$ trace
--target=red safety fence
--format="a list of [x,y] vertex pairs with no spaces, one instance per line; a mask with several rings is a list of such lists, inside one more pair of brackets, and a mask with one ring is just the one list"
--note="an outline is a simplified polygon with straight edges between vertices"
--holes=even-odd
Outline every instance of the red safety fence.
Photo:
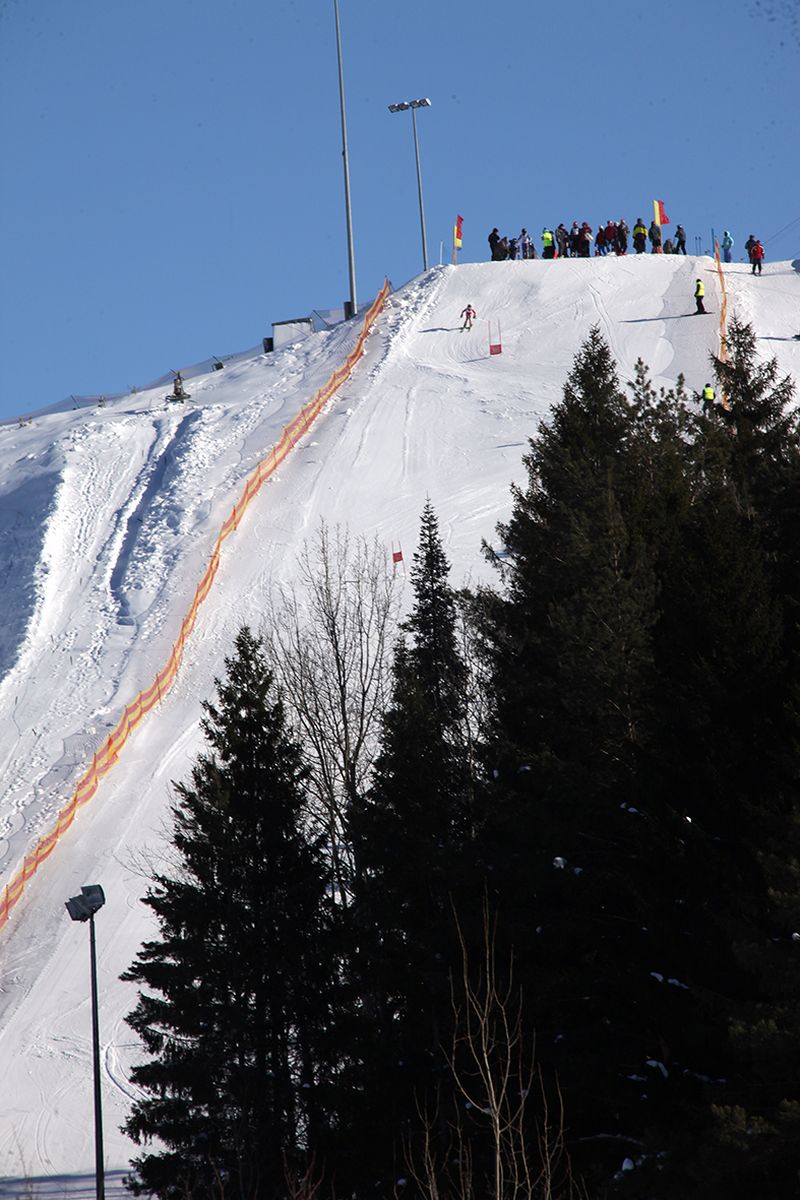
[[53,851],[59,839],[71,826],[79,809],[95,796],[101,779],[114,767],[129,736],[147,714],[162,700],[176,677],[187,641],[193,630],[199,608],[210,592],[219,564],[222,544],[237,528],[245,511],[264,483],[282,463],[296,443],[310,428],[326,404],[347,379],[363,353],[366,339],[391,290],[387,280],[364,317],[361,331],[355,346],[343,364],[283,430],[277,442],[251,473],[238,500],[222,526],[203,577],[197,587],[193,601],[182,623],[168,661],[150,686],[126,707],[117,725],[93,756],[91,764],[81,777],[69,801],[60,811],[52,829],[41,838],[3,891],[0,907],[0,929],[6,924],[27,883]]

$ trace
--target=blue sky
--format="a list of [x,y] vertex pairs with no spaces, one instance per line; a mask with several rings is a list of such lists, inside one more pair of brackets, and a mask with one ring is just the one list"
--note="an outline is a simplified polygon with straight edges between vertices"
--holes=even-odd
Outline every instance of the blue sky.
[[[142,385],[167,370],[258,344],[274,322],[340,304],[349,293],[333,0],[0,0],[0,222],[4,248],[0,285],[0,418],[19,415],[73,394],[111,393]],[[547,11],[526,1],[340,0],[358,296],[366,302],[387,275],[399,286],[422,268],[411,114],[388,114],[388,103],[429,95],[433,106],[418,115],[429,259],[450,261],[454,216],[464,215],[464,261],[484,260],[491,226],[511,234],[564,221],[649,218],[654,196],[707,250],[712,229],[731,228],[738,252],[751,231],[763,238],[769,260],[800,256],[800,217],[797,121],[800,36],[795,0],[675,0],[667,7],[621,0],[606,7],[581,0]]]

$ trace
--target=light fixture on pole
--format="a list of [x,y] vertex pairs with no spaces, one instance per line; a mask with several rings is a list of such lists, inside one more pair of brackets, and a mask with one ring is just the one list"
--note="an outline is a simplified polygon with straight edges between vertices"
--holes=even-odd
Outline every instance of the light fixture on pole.
[[411,110],[416,162],[420,217],[423,255],[423,269],[428,270],[427,248],[420,163],[416,116],[417,108],[431,107],[431,101],[426,98],[416,100],[406,101],[388,105],[389,111],[393,113]]
[[334,0],[340,102],[342,137],[342,149],[344,172],[345,201],[348,248],[348,257],[350,292],[349,316],[355,316],[358,311],[356,289],[350,192],[349,165],[347,138],[340,26],[338,0]]
[[105,1200],[104,1177],[102,1115],[100,1082],[99,1023],[94,915],[106,903],[102,886],[96,884],[82,887],[81,894],[65,902],[65,906],[72,920],[83,922],[89,921],[90,933],[91,987],[93,1047],[95,1149],[95,1180],[96,1200]]

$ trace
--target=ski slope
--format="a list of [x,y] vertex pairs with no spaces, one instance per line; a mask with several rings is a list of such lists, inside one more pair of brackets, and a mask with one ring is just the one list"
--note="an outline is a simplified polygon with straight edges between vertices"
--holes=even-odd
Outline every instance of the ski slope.
[[[242,623],[259,630],[270,593],[294,578],[299,551],[322,519],[413,553],[423,502],[431,497],[458,584],[491,577],[479,547],[510,512],[510,485],[523,479],[521,458],[539,421],[558,399],[575,354],[592,325],[599,325],[627,382],[639,357],[649,365],[655,385],[671,386],[680,372],[696,391],[710,378],[709,354],[719,349],[719,279],[710,258],[643,257],[467,265],[436,268],[392,294],[367,341],[365,355],[312,429],[253,501],[235,534],[224,544],[220,567],[170,692],[132,735],[115,766],[26,888],[0,937],[0,1196],[93,1196],[92,1064],[87,930],[68,919],[63,902],[87,883],[102,883],[107,903],[97,918],[107,1195],[122,1195],[121,1178],[134,1149],[119,1131],[132,1095],[127,1070],[142,1054],[124,1019],[135,1003],[134,989],[118,980],[153,929],[140,899],[146,888],[145,867],[163,844],[170,780],[185,779],[202,744],[198,726],[201,699],[209,698]],[[293,417],[354,349],[361,323],[354,321],[291,346],[191,379],[187,405],[165,404],[166,387],[131,394],[97,409],[55,412],[0,429],[0,890],[54,820],[122,710],[163,668],[222,525],[249,475]],[[757,280],[742,263],[725,266],[728,309],[754,324],[763,353],[800,380],[800,263],[769,263]],[[709,316],[693,317],[694,280],[704,278]],[[502,331],[502,355],[488,356],[488,319]],[[459,313],[470,301],[478,312],[472,332],[460,332]]]

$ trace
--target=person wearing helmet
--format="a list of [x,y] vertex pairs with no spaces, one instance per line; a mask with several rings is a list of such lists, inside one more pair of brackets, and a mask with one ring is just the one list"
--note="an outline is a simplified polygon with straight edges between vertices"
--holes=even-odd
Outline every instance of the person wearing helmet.
[[705,293],[705,289],[702,281],[699,277],[696,281],[696,285],[694,295],[696,302],[696,314],[705,314],[706,312],[703,301]]
[[674,247],[675,246],[674,252],[677,254],[681,253],[686,256],[686,234],[682,225],[678,224],[675,231]]
[[702,397],[705,404],[712,404],[715,399],[715,391],[713,387],[710,383],[707,383],[702,390]]
[[471,330],[473,319],[477,316],[476,311],[472,305],[469,302],[465,309],[461,312],[460,316],[464,319],[461,331],[467,330]]
[[555,256],[555,239],[552,230],[545,228],[542,231],[542,240],[543,246],[542,259],[553,259]]

